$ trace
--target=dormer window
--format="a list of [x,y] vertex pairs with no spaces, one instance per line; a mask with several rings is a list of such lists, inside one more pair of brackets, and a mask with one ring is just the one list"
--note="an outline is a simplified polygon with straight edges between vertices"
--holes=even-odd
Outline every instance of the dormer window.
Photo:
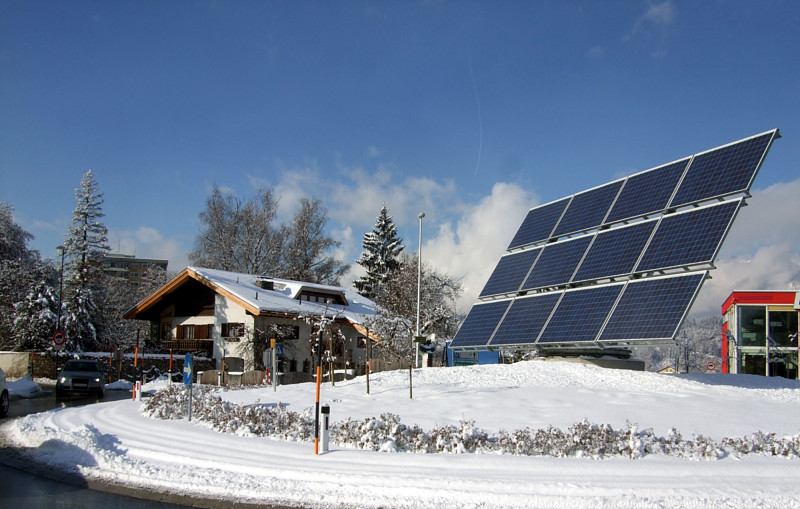
[[343,294],[339,292],[331,292],[321,291],[318,289],[313,289],[305,288],[295,297],[299,300],[317,303],[347,306],[348,304]]

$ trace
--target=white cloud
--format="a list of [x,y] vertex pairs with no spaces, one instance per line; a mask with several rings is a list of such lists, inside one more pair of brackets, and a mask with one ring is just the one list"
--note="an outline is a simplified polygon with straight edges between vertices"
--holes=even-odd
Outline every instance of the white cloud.
[[135,231],[110,229],[108,235],[110,248],[115,253],[134,255],[140,258],[167,259],[169,263],[168,271],[180,271],[189,264],[187,253],[183,244],[179,239],[165,237],[163,233],[151,227],[142,226]]
[[604,57],[606,52],[605,48],[598,46],[590,48],[587,52],[587,57],[593,59],[600,59]]
[[623,39],[628,42],[635,36],[648,30],[649,27],[655,25],[663,28],[670,25],[674,19],[675,15],[675,8],[671,0],[668,0],[661,3],[655,3],[649,2],[646,11],[638,18],[630,32]]
[[459,306],[459,311],[466,312],[475,301],[502,254],[530,208],[536,205],[538,200],[529,192],[514,184],[498,183],[493,186],[491,194],[476,204],[464,205],[461,214],[455,222],[455,228],[452,222],[439,223],[436,237],[425,242],[422,249],[422,257],[436,268],[457,277],[461,277],[464,291]]

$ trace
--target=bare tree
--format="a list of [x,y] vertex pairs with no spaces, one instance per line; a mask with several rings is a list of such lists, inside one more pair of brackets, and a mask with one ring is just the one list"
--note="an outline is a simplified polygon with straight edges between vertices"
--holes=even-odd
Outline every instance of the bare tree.
[[286,234],[284,227],[273,225],[277,212],[278,201],[274,196],[272,189],[259,190],[255,198],[245,201],[224,193],[215,185],[206,203],[206,208],[200,214],[201,230],[195,241],[195,247],[190,256],[192,263],[201,266],[229,271],[260,275],[273,274],[282,270],[281,255]]
[[[416,328],[418,266],[416,253],[413,257],[403,256],[401,266],[387,282],[385,289],[385,296],[379,300],[380,310],[374,322],[374,330],[381,339],[376,348],[396,358],[411,359],[414,351],[412,340]],[[441,344],[455,335],[458,324],[456,304],[462,290],[460,281],[452,276],[436,271],[428,263],[422,263],[422,271],[420,301],[420,333],[425,336],[436,335],[437,343]]]
[[338,285],[341,277],[349,269],[349,265],[345,265],[342,261],[335,258],[330,252],[333,248],[340,247],[340,243],[326,234],[325,229],[328,219],[324,208],[319,200],[310,200],[302,197],[299,209],[288,228],[288,235],[284,253],[285,267],[280,276],[289,279],[321,284]]

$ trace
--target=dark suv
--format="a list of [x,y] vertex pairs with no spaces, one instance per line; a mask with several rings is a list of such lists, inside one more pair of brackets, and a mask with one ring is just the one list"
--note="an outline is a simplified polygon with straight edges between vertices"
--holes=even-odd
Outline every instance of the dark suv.
[[85,359],[73,359],[66,362],[57,378],[56,387],[56,397],[60,397],[69,392],[76,392],[93,393],[100,397],[104,395],[104,374],[101,369],[98,361]]

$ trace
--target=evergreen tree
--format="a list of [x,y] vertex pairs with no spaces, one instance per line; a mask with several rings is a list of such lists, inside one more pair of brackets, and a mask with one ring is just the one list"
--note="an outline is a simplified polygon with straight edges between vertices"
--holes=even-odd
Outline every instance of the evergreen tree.
[[362,245],[364,250],[357,263],[366,269],[366,274],[354,282],[355,289],[363,296],[373,299],[380,299],[387,281],[400,266],[400,255],[403,251],[402,239],[397,236],[396,228],[392,217],[388,215],[387,206],[383,204],[372,231],[364,234]]
[[57,282],[57,272],[51,264],[42,260],[37,251],[28,249],[27,242],[34,238],[31,234],[15,223],[12,216],[13,206],[0,202],[0,350],[22,350],[48,346],[55,327],[57,304],[55,286]]
[[64,326],[70,346],[84,349],[96,346],[98,338],[98,325],[103,321],[94,298],[101,286],[102,274],[99,259],[110,250],[107,244],[107,229],[101,221],[104,216],[102,211],[103,197],[90,169],[83,175],[80,188],[75,190],[76,204],[71,225],[64,239],[64,246],[68,260],[66,267],[64,306]]

